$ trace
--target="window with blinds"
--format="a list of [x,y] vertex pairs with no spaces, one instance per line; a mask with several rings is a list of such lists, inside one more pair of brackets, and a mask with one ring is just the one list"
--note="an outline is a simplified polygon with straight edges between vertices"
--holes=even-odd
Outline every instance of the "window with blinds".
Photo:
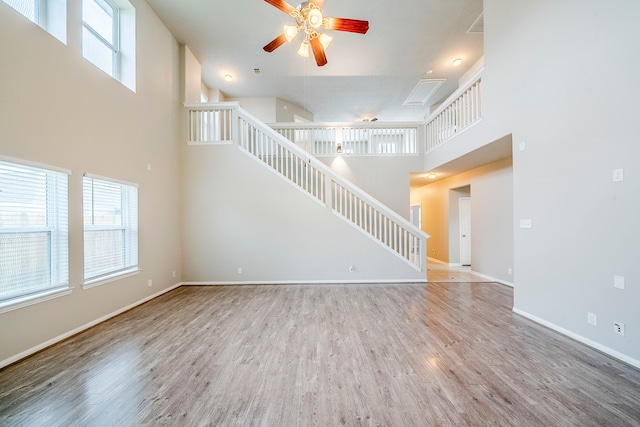
[[19,303],[69,289],[68,244],[68,173],[46,169],[0,160],[0,308],[7,307]]
[[86,175],[83,178],[83,212],[84,234],[84,285],[96,285],[127,274],[138,272],[138,195],[137,186]]

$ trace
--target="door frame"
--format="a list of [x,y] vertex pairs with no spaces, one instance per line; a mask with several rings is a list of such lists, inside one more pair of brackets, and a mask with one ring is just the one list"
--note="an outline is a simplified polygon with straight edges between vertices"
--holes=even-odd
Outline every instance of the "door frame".
[[[459,219],[460,265],[465,266],[471,266],[471,238],[472,234],[471,229],[471,197],[461,197],[458,199],[459,207]],[[468,230],[469,237],[466,240],[466,235],[463,236],[463,232],[464,228]],[[468,220],[468,227],[463,227],[463,224]],[[468,259],[462,255],[468,253]],[[465,242],[468,242],[468,248],[465,247]]]

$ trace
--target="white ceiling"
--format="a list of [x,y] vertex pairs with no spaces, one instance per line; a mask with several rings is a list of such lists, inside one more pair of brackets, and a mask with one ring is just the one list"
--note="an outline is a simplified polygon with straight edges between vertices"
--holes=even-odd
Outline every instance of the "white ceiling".
[[[277,97],[299,105],[314,113],[316,121],[356,121],[375,117],[382,121],[422,121],[432,105],[441,101],[458,87],[458,78],[483,55],[483,34],[466,32],[482,12],[482,0],[326,0],[323,9],[324,16],[369,20],[370,30],[364,35],[327,30],[335,38],[326,52],[328,63],[325,67],[317,67],[313,58],[305,59],[295,55],[302,36],[270,53],[263,51],[262,47],[279,35],[284,24],[293,24],[293,18],[262,0],[147,0],[180,43],[187,44],[202,64],[202,78],[207,86],[219,89],[228,97]],[[424,106],[403,106],[404,102],[423,78],[446,80]],[[453,67],[450,62],[457,57],[464,59],[461,67]],[[224,74],[233,74],[233,82],[225,82]],[[254,76],[253,68],[261,68],[262,75]]]

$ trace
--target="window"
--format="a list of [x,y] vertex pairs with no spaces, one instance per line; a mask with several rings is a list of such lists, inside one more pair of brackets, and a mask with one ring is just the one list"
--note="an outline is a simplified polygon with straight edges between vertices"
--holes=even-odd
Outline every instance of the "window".
[[84,284],[91,286],[101,284],[122,276],[138,272],[138,220],[137,216],[138,200],[137,186],[133,185],[90,176],[85,174],[83,178],[83,211],[84,233]]
[[62,42],[66,44],[66,0],[2,0],[30,20],[38,25]]
[[68,245],[68,172],[57,171],[0,160],[0,312],[69,292]]
[[125,0],[82,0],[82,51],[83,57],[133,91],[135,91],[135,9]]
[[82,0],[82,7],[83,37],[83,56],[106,73],[118,79],[119,49],[119,10],[114,4],[107,0]]

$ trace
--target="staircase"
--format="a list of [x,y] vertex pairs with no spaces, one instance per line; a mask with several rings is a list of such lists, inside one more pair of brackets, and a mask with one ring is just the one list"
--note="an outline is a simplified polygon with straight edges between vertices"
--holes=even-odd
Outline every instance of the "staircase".
[[289,182],[316,202],[366,235],[374,242],[380,245],[411,266],[417,271],[426,272],[426,240],[429,236],[367,193],[339,175],[312,155],[244,110],[236,103],[217,103],[213,104],[187,104],[189,127],[188,145],[237,144],[242,151]]

